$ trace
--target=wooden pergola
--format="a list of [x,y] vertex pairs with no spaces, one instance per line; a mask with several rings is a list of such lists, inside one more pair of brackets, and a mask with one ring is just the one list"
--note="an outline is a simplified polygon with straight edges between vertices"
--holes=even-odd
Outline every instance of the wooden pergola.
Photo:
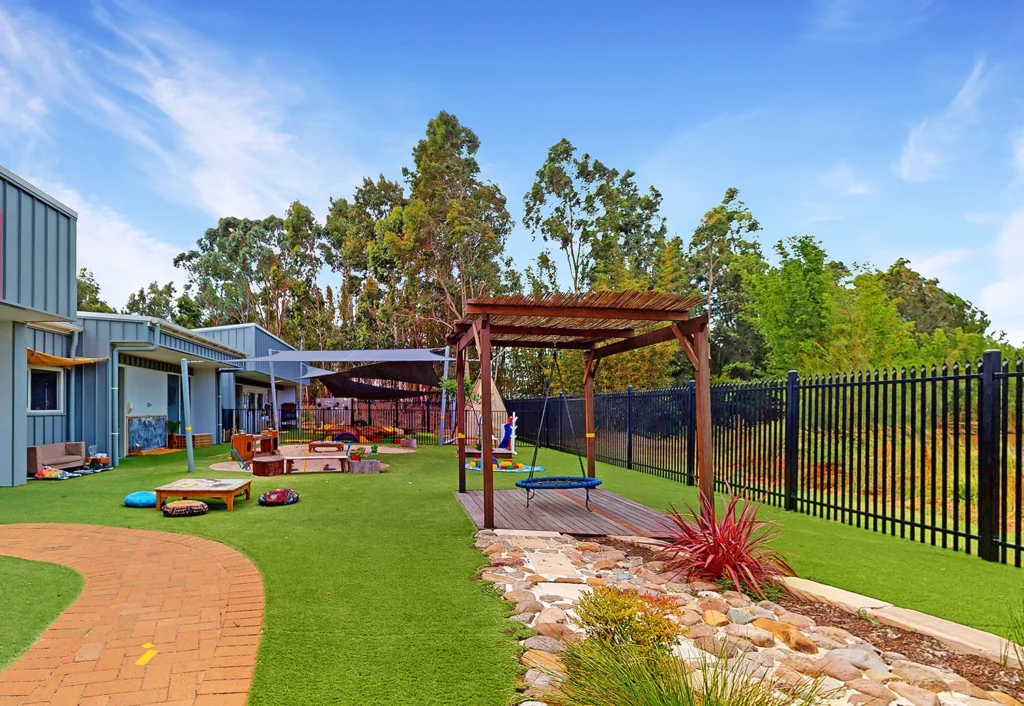
[[485,527],[494,528],[494,493],[491,463],[493,423],[490,397],[493,349],[503,347],[574,349],[584,351],[586,474],[595,477],[596,437],[594,418],[594,381],[601,359],[676,339],[693,365],[696,390],[696,437],[699,486],[702,496],[713,497],[710,380],[710,355],[706,315],[690,318],[690,312],[704,300],[700,298],[652,292],[625,291],[534,296],[516,295],[486,297],[467,300],[466,315],[448,335],[448,343],[455,347],[457,388],[457,425],[459,492],[466,493],[465,382],[468,348],[474,344],[479,352],[483,394],[481,401],[481,440]]

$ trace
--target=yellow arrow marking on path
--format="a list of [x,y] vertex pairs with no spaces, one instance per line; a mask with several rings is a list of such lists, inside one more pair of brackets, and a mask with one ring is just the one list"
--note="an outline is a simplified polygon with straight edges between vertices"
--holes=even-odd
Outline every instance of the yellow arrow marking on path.
[[158,652],[157,650],[151,649],[153,647],[152,643],[146,643],[141,646],[147,650],[136,662],[135,664],[139,666],[145,666]]

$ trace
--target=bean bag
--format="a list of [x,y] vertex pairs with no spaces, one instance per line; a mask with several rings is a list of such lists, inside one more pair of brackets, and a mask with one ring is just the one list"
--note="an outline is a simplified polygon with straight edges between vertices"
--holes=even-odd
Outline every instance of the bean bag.
[[280,488],[263,493],[258,499],[258,503],[262,506],[276,506],[292,504],[298,502],[300,495],[295,491],[290,489]]
[[135,491],[125,496],[123,502],[125,506],[133,508],[154,508],[156,505],[156,494],[152,491]]
[[164,504],[162,511],[166,517],[177,517],[201,515],[205,514],[208,510],[207,504],[200,501],[184,499]]

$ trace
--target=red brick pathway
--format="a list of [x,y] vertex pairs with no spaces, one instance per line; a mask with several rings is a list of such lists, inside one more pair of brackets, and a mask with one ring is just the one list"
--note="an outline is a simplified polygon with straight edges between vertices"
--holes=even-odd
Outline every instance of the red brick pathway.
[[257,569],[242,554],[220,543],[188,535],[73,524],[0,524],[0,554],[66,565],[85,575],[85,586],[80,597],[50,626],[24,656],[0,674],[0,704],[79,704],[93,706],[117,706],[130,704],[229,705],[245,704],[255,664],[264,610],[263,586]]

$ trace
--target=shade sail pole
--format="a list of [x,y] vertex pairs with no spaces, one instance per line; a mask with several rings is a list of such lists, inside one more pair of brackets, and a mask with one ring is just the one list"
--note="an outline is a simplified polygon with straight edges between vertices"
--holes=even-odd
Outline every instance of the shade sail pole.
[[485,315],[481,317],[479,345],[481,383],[481,458],[484,492],[484,528],[494,529],[494,507],[492,431],[493,427],[491,390],[492,384],[490,326],[489,316]]
[[456,428],[459,488],[460,493],[466,493],[466,471],[465,467],[466,455],[466,431],[465,427],[466,417],[465,375],[466,352],[465,348],[458,347],[456,353],[456,380],[457,384],[456,399]]
[[195,471],[191,409],[191,399],[188,361],[187,357],[180,360],[181,366],[184,428],[186,439],[187,461],[187,469],[190,474]]

